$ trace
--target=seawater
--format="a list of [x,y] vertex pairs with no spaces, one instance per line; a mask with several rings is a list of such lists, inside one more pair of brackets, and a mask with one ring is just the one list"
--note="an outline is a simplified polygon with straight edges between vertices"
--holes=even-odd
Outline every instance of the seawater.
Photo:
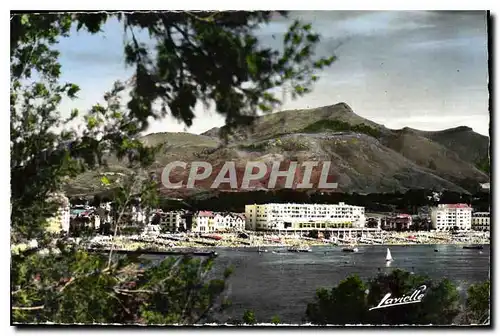
[[[259,253],[257,248],[243,248],[239,249],[217,248],[218,255],[213,272],[213,276],[220,276],[226,267],[233,266],[234,272],[228,282],[226,297],[233,304],[216,318],[221,322],[233,319],[241,319],[246,309],[253,310],[258,321],[267,322],[274,316],[278,316],[282,323],[301,323],[305,315],[307,303],[312,302],[317,288],[322,287],[330,289],[352,274],[358,274],[364,281],[374,277],[380,272],[390,272],[395,267],[419,274],[424,274],[436,280],[446,277],[454,282],[460,292],[464,293],[470,284],[487,280],[490,275],[490,245],[484,245],[483,251],[463,249],[461,245],[408,245],[410,246],[359,246],[359,252],[353,253],[342,252],[340,247],[328,246],[312,247],[313,251],[301,253],[287,253],[286,249],[267,247],[268,252]],[[394,261],[387,265],[385,260],[387,247],[389,247]],[[283,253],[272,253],[273,250],[278,250]]]

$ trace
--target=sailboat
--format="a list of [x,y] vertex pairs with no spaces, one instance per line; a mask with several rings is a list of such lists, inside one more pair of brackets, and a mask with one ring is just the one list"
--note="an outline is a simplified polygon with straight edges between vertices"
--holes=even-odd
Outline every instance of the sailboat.
[[387,248],[386,261],[389,262],[394,260],[392,257],[391,253],[389,249],[390,248]]

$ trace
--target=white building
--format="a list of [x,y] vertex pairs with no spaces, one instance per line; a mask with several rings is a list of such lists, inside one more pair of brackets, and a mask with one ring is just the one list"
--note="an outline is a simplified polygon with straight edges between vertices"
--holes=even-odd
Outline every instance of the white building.
[[169,212],[161,213],[161,218],[160,225],[166,229],[166,231],[173,232],[177,232],[181,230],[181,229],[185,229],[185,220],[183,217],[183,212],[179,211],[171,211]]
[[348,205],[344,203],[334,204],[274,204],[252,205],[246,205],[245,209],[246,229],[253,230],[301,230],[337,228],[346,227],[344,228],[357,227],[361,228],[365,226],[365,218],[364,207]]
[[215,215],[213,212],[209,211],[200,211],[195,214],[195,215],[193,219],[193,224],[192,231],[195,232],[214,232],[215,230]]
[[230,227],[230,224],[232,220],[232,218],[231,214],[227,213],[223,214],[224,213],[218,213],[214,215],[215,229],[219,231],[223,231]]
[[233,231],[244,230],[245,226],[245,217],[243,214],[231,213],[218,213],[210,211],[200,211],[195,214],[193,220],[193,224],[192,231],[197,232],[204,233],[220,231]]
[[217,213],[214,217],[215,226],[215,230],[219,231],[238,230],[244,230],[245,226],[244,214],[226,213]]
[[488,212],[474,212],[472,215],[472,229],[476,231],[490,231],[490,213]]
[[448,231],[453,230],[456,226],[458,230],[465,231],[471,230],[472,224],[471,217],[472,209],[469,205],[465,204],[440,204],[436,207],[431,207],[431,218],[432,228],[438,231]]

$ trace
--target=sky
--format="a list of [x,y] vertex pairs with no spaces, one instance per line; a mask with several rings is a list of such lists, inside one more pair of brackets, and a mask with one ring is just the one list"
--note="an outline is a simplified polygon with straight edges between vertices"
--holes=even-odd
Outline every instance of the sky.
[[[312,23],[313,27],[323,37],[316,53],[320,56],[336,55],[338,59],[331,67],[319,73],[320,81],[315,84],[312,93],[294,101],[287,99],[281,110],[311,108],[345,102],[359,115],[390,128],[410,127],[425,130],[438,130],[460,126],[468,126],[484,136],[489,134],[488,87],[488,64],[486,12],[358,11],[302,11],[291,13],[289,19],[279,18],[259,30],[258,37],[263,44],[279,48],[280,38],[295,17]],[[62,107],[67,115],[72,108],[87,109],[102,98],[103,93],[111,88],[114,81],[129,79],[134,69],[126,69],[123,53],[123,28],[117,21],[108,21],[100,34],[94,35],[81,31],[61,40],[58,47],[61,53],[63,80],[76,83],[82,88],[78,99],[63,103]],[[195,112],[197,117],[189,129],[171,117],[152,122],[146,133],[159,132],[180,132],[201,133],[211,128],[224,125],[224,118],[200,106]]]

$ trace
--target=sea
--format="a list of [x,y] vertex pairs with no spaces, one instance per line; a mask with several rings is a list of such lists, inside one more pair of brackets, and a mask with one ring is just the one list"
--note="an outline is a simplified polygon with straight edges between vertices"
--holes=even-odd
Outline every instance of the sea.
[[[317,289],[321,287],[331,289],[350,275],[357,274],[365,281],[374,277],[380,272],[389,272],[395,267],[419,274],[427,275],[433,279],[447,278],[453,281],[464,298],[468,285],[490,279],[490,246],[485,244],[483,250],[464,249],[459,245],[422,245],[390,246],[375,245],[371,246],[359,246],[359,251],[354,253],[342,252],[342,247],[330,246],[312,246],[312,252],[295,253],[287,252],[286,248],[277,248],[267,247],[267,252],[259,253],[257,248],[217,248],[218,255],[212,274],[219,277],[227,266],[231,266],[235,269],[229,280],[225,297],[232,303],[224,312],[217,315],[218,322],[222,323],[236,319],[240,320],[247,309],[253,310],[257,321],[268,324],[273,316],[278,316],[281,323],[294,324],[303,323],[307,304],[313,301]],[[388,247],[394,260],[388,265],[385,260]]]

